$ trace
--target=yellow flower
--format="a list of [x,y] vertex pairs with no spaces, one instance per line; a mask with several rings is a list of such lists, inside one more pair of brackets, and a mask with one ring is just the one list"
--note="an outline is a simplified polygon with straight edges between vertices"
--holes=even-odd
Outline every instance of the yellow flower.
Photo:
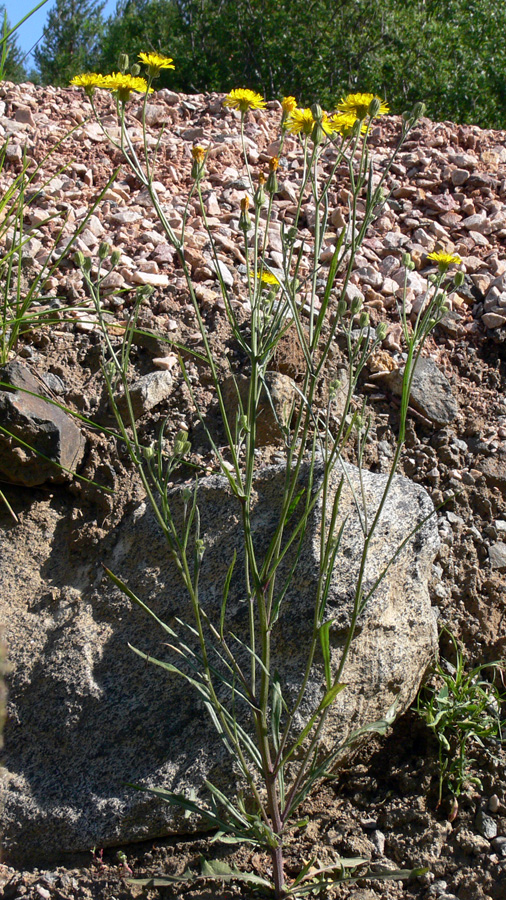
[[[261,275],[258,273],[258,278],[262,286],[279,286],[280,282],[274,275],[267,271],[263,271]],[[253,281],[256,276],[254,272],[250,272],[250,277]]]
[[[348,137],[351,133],[354,125],[357,120],[357,117],[351,113],[336,113],[328,118],[328,123],[334,132],[338,133],[344,137]],[[367,129],[365,122],[361,122],[361,132],[364,133]]]
[[279,285],[279,281],[272,273],[264,271],[261,276],[261,280],[264,284],[269,285]]
[[162,69],[175,69],[172,58],[164,57],[157,53],[147,53],[141,52],[138,56],[141,61],[148,67],[148,75],[152,78],[157,77]]
[[264,109],[266,105],[265,101],[260,94],[254,92],[248,89],[235,89],[229,92],[224,102],[224,106],[240,110],[243,114],[250,109]]
[[368,93],[357,93],[348,95],[337,104],[338,111],[352,115],[361,120],[365,119],[369,112],[371,101],[375,100],[379,101],[379,107],[375,114],[377,116],[385,114],[389,112],[389,107],[385,102],[375,95]]
[[147,91],[152,94],[153,88],[149,88],[145,78],[135,77],[129,74],[113,73],[112,75],[104,77],[102,87],[117,93],[119,100],[124,103],[129,100],[131,91],[142,93]]
[[294,96],[288,96],[283,98],[282,103],[282,108],[284,117],[286,117],[292,113],[297,107],[297,102]]
[[269,168],[270,172],[276,172],[279,166],[279,158],[278,156],[274,156],[269,158]]
[[201,164],[205,161],[206,153],[207,152],[205,148],[199,145],[194,145],[191,150],[192,158],[197,162]]
[[[314,128],[317,123],[313,115],[311,108],[297,108],[292,112],[287,120],[287,128],[290,132],[303,134],[307,136],[311,136]],[[333,129],[329,123],[328,115],[324,112],[322,117],[321,126],[324,132],[329,135],[333,133]]]
[[70,85],[83,88],[88,96],[92,97],[96,87],[104,87],[105,77],[96,73],[85,73],[80,75],[77,75],[71,80]]
[[433,252],[427,255],[427,259],[437,263],[440,274],[444,274],[451,265],[459,265],[462,263],[462,259],[456,254],[452,254],[441,251]]

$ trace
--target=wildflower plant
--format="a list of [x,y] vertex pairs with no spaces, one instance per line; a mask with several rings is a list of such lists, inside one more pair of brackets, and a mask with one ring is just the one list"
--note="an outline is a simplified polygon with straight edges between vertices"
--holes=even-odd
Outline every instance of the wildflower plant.
[[[148,299],[140,291],[123,344],[117,348],[101,312],[100,283],[87,279],[104,332],[104,376],[122,440],[131,455],[190,601],[194,621],[170,625],[163,622],[111,571],[110,579],[169,635],[176,662],[166,662],[135,647],[135,654],[186,680],[198,692],[229,752],[247,793],[230,797],[207,780],[209,802],[154,788],[155,796],[206,821],[222,839],[246,841],[263,849],[271,858],[273,882],[207,862],[202,872],[225,880],[240,877],[279,900],[326,889],[339,880],[363,877],[366,860],[341,860],[335,868],[319,870],[311,859],[291,882],[284,875],[285,846],[298,810],[315,785],[326,776],[346,749],[368,730],[383,733],[393,719],[393,713],[350,734],[329,752],[320,739],[334,701],[345,689],[345,666],[359,620],[389,566],[372,588],[366,586],[365,574],[372,538],[377,531],[402,450],[410,390],[415,366],[429,332],[444,312],[446,296],[439,273],[414,324],[400,310],[407,350],[397,447],[382,499],[374,511],[361,510],[362,554],[350,612],[351,622],[338,665],[331,666],[330,632],[333,622],[325,612],[332,573],[339,557],[342,527],[338,525],[340,495],[346,476],[342,466],[343,450],[356,433],[363,446],[368,428],[363,409],[354,405],[353,394],[370,353],[385,339],[386,325],[374,329],[360,300],[346,301],[355,258],[371,223],[386,200],[389,171],[405,138],[423,111],[422,104],[403,117],[398,143],[379,177],[367,146],[371,121],[386,111],[385,103],[371,95],[353,95],[330,117],[317,105],[300,111],[292,98],[285,98],[280,119],[280,157],[287,130],[297,136],[303,170],[290,220],[281,221],[282,265],[274,272],[268,262],[267,246],[281,159],[272,157],[268,172],[254,178],[247,161],[243,125],[248,111],[265,109],[265,100],[255,92],[240,88],[226,95],[224,107],[238,110],[249,190],[241,200],[237,226],[246,263],[243,289],[249,316],[247,329],[238,314],[236,300],[223,280],[212,229],[203,202],[206,148],[197,145],[192,152],[192,184],[180,233],[175,233],[156,192],[153,174],[158,144],[151,150],[145,136],[142,159],[129,136],[123,102],[117,106],[121,137],[110,141],[123,150],[124,160],[147,191],[185,277],[204,349],[183,349],[207,367],[214,390],[227,448],[217,446],[200,408],[181,352],[181,370],[219,467],[237,504],[244,550],[243,589],[247,612],[247,635],[238,642],[228,623],[227,601],[236,564],[234,555],[223,577],[223,601],[216,621],[200,602],[199,585],[205,546],[200,524],[198,480],[186,491],[184,523],[179,525],[167,489],[168,481],[191,449],[186,434],[179,434],[172,449],[166,449],[163,433],[155,446],[144,447],[129,403],[121,415],[116,399],[119,388],[129,397],[128,361],[140,303]],[[254,489],[258,468],[258,411],[262,396],[269,395],[269,365],[286,330],[294,330],[306,367],[288,418],[277,420],[285,461],[284,485],[272,538],[266,551],[260,554],[253,539]],[[237,414],[235,425],[228,418],[219,373],[183,249],[190,200],[197,201],[212,253],[228,320],[235,339],[247,359],[248,391],[243,399],[236,380]],[[296,575],[303,537],[311,516],[321,499],[322,519],[319,534],[319,569],[311,637],[296,696],[289,701],[289,691],[270,664],[280,635],[280,621],[288,585]],[[342,415],[334,412],[335,390],[331,384],[325,409],[317,401],[333,344],[338,335],[347,349],[349,378]],[[330,211],[330,195],[344,166],[349,176],[348,222],[337,232],[330,264],[321,264]],[[314,210],[309,271],[303,267],[301,228],[309,196]],[[321,697],[300,725],[311,675],[318,669],[323,660]],[[295,557],[287,585],[282,574],[282,563],[290,552]],[[331,500],[330,477],[335,470],[343,471],[339,488]],[[300,494],[300,474],[305,466],[310,473],[308,490]],[[146,99],[153,75],[149,58],[143,60],[148,68]],[[402,548],[424,523],[417,522],[403,543]],[[248,715],[240,717],[235,706],[242,700]],[[168,884],[178,879],[157,878],[152,885]],[[341,115],[347,126],[336,127]]]
[[502,716],[505,695],[494,682],[495,676],[504,674],[504,662],[491,662],[468,669],[460,644],[450,632],[446,632],[454,651],[454,662],[443,659],[437,661],[433,667],[431,679],[423,686],[418,695],[416,709],[436,738],[438,746],[439,786],[438,806],[442,801],[444,788],[448,790],[455,801],[468,786],[476,785],[481,791],[483,787],[470,752],[479,747],[493,757],[493,745],[498,746],[504,739],[505,722]]

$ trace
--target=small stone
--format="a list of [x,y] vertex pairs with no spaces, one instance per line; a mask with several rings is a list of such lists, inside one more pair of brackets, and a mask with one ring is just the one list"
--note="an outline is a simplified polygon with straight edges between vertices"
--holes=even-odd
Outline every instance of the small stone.
[[486,312],[482,317],[482,321],[486,327],[492,329],[496,328],[501,327],[506,323],[506,316],[493,312]]
[[[488,810],[493,814],[497,813],[500,807],[500,802],[499,798],[497,794],[493,794],[489,799],[488,804]],[[497,527],[497,521],[496,524]]]
[[501,858],[506,859],[506,837],[500,836],[494,838],[491,843],[493,849]]
[[219,259],[216,263],[214,260],[209,263],[209,266],[218,277],[218,270],[224,283],[228,287],[232,287],[234,283],[233,275],[225,264]]
[[485,811],[486,805],[482,804],[477,813],[475,821],[475,825],[480,835],[488,840],[491,840],[497,836],[498,828],[496,821],[489,815]]
[[469,177],[469,172],[464,169],[456,169],[452,171],[451,179],[454,186],[459,186],[465,183]]
[[171,354],[165,357],[158,357],[153,359],[153,364],[157,369],[170,371],[176,366],[178,362],[178,358],[175,354]]
[[[410,404],[426,418],[440,427],[450,424],[458,414],[458,407],[449,382],[431,358],[420,358],[416,366],[413,379],[410,398]],[[401,396],[402,388],[403,370],[397,369],[381,377],[381,381],[385,383],[395,394]]]
[[[145,375],[132,385],[129,392],[133,415],[136,420],[169,397],[172,390],[172,386],[173,380],[168,371],[156,371]],[[122,416],[126,416],[128,412],[128,407],[126,398],[123,394],[116,398],[118,407]]]
[[506,571],[506,543],[498,541],[489,546],[489,559],[491,568],[501,571]]
[[130,274],[130,279],[133,283],[141,285],[148,285],[160,287],[166,287],[170,284],[168,275],[158,273],[144,272],[138,270]]

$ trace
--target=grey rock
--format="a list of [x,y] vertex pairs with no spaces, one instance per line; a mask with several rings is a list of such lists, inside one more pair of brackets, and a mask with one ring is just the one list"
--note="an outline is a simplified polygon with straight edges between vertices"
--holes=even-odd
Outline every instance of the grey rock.
[[216,275],[217,277],[220,276],[224,283],[228,287],[233,287],[234,281],[233,276],[229,268],[220,260],[215,261],[213,260],[209,262],[209,266]]
[[85,438],[73,419],[61,409],[48,401],[49,392],[45,384],[36,378],[28,367],[15,360],[0,369],[0,382],[13,386],[11,390],[4,388],[0,390],[0,420],[7,433],[0,431],[0,472],[10,482],[30,487],[40,485],[49,480],[56,481],[66,480],[69,476],[63,469],[74,472],[84,457]]
[[[191,830],[196,825],[152,795],[130,789],[127,783],[166,788],[179,792],[200,791],[205,777],[229,792],[233,778],[228,754],[209,724],[202,704],[180,678],[147,664],[129,651],[128,642],[151,655],[174,662],[165,633],[107,579],[101,563],[106,564],[164,620],[175,626],[175,617],[190,620],[189,604],[154,514],[142,505],[124,518],[107,545],[87,547],[86,559],[72,560],[66,537],[68,523],[56,502],[40,503],[37,518],[14,526],[0,508],[0,555],[0,613],[5,622],[12,671],[9,689],[10,714],[5,734],[3,844],[4,861],[44,860],[60,854]],[[427,586],[438,542],[435,520],[430,518],[397,556],[363,612],[342,678],[347,685],[330,711],[322,737],[325,748],[338,748],[348,730],[381,718],[396,700],[399,714],[410,705],[437,644],[436,620],[430,605]],[[221,475],[201,479],[198,492],[202,538],[205,544],[199,598],[210,619],[219,624],[224,578],[235,549],[238,555],[228,603],[227,629],[242,636],[247,619],[243,573],[240,506]],[[299,561],[273,636],[272,668],[278,669],[288,703],[299,688],[311,634],[318,577],[318,553],[321,506],[318,502],[304,532]],[[347,520],[331,581],[326,613],[331,625],[331,667],[335,673],[349,620],[364,538],[348,478],[357,496],[366,498],[372,516],[386,484],[386,476],[364,472],[361,493],[356,469],[347,466],[336,529]],[[395,477],[365,569],[364,589],[367,594],[411,527],[434,508],[426,492],[403,477]],[[261,470],[255,485],[252,540],[261,561],[273,534],[285,471],[282,465]],[[318,651],[297,724],[299,728],[323,695],[323,662]],[[185,510],[182,487],[171,490],[168,500],[179,525]],[[35,563],[18,578],[20,546]],[[331,475],[330,503],[343,474],[338,470]],[[294,559],[288,552],[280,571],[281,583]],[[307,464],[300,472],[301,490],[308,482]],[[316,467],[314,486],[321,483],[321,466]],[[41,539],[48,555],[41,566]]]
[[[415,369],[410,398],[410,405],[437,426],[442,427],[451,423],[458,414],[458,406],[452,392],[450,384],[445,376],[437,367],[433,360],[429,358],[420,358]],[[402,385],[403,369],[397,369],[382,376],[381,380],[395,393],[400,396],[402,392]]]
[[480,806],[476,816],[475,825],[477,830],[480,835],[488,840],[491,840],[497,836],[498,830],[497,822],[486,812],[486,803],[484,806]]
[[[168,398],[171,394],[173,381],[172,375],[167,371],[154,371],[142,377],[130,387],[130,399],[134,418],[137,419]],[[122,394],[116,399],[120,413],[125,417],[128,413],[128,406],[126,396]]]
[[[260,397],[256,421],[257,441],[258,446],[263,446],[274,443],[279,443],[282,438],[282,427],[289,424],[290,414],[293,409],[298,397],[294,382],[290,377],[279,372],[269,371],[266,375],[265,380],[268,392],[263,388]],[[226,377],[222,387],[225,406],[228,422],[233,434],[235,434],[237,416],[239,409],[239,396],[243,409],[247,406],[250,379],[246,376],[240,375]]]
[[491,843],[493,849],[501,858],[506,859],[506,837],[499,836],[493,839]]
[[506,542],[498,541],[491,545],[490,545],[488,550],[491,569],[502,571],[506,570]]

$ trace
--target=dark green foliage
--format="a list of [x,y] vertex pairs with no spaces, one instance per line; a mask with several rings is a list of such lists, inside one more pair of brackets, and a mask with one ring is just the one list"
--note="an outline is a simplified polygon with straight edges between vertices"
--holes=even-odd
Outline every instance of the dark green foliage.
[[[3,67],[2,78],[4,80],[20,83],[26,80],[26,72],[23,63],[22,53],[18,46],[16,36],[17,35],[13,34],[6,39],[6,54]],[[0,39],[10,31],[11,26],[8,19],[5,16],[5,5],[0,3],[0,28],[1,32]],[[3,46],[0,54],[1,55],[3,51]]]
[[43,32],[43,40],[34,53],[35,60],[40,73],[41,83],[59,86],[66,86],[74,75],[95,69],[99,53],[98,49],[103,32],[103,22],[102,13],[105,3],[97,0],[56,0],[55,6],[50,10]]
[[408,0],[118,0],[116,11],[107,21],[103,36],[96,24],[90,34],[101,37],[95,55],[88,27],[96,3],[57,2],[50,33],[69,16],[68,11],[75,7],[74,26],[84,41],[74,48],[59,36],[56,45],[46,39],[37,58],[44,81],[63,85],[76,71],[97,70],[107,73],[116,70],[119,52],[128,52],[132,64],[141,50],[155,50],[175,58],[176,70],[162,73],[156,86],[191,92],[248,87],[262,92],[269,99],[293,93],[302,106],[318,100],[330,110],[344,93],[358,91],[376,92],[387,98],[393,111],[399,113],[419,100],[426,100],[430,117],[499,128],[506,123],[506,49],[500,36],[506,34],[506,4],[491,0]]

